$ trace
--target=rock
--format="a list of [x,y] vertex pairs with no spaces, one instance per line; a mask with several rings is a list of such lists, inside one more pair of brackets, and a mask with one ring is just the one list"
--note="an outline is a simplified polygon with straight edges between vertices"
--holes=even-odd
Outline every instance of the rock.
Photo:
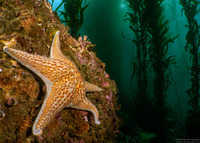
[[[118,133],[119,121],[115,111],[120,109],[117,103],[117,90],[115,82],[109,78],[109,76],[105,71],[105,64],[101,62],[101,60],[97,58],[95,53],[89,49],[95,46],[85,38],[77,41],[77,40],[70,36],[68,32],[69,28],[62,24],[55,13],[53,12],[49,3],[45,0],[0,0],[0,72],[0,110],[4,112],[6,116],[0,121],[0,142],[82,142],[114,142]],[[79,110],[65,108],[49,124],[41,137],[35,137],[32,133],[32,129],[33,123],[40,109],[41,104],[45,96],[44,85],[43,81],[35,74],[20,64],[18,64],[10,57],[3,52],[3,46],[7,45],[7,46],[34,54],[49,56],[49,50],[54,35],[56,31],[60,31],[61,48],[64,54],[76,64],[85,80],[102,88],[103,92],[87,93],[87,97],[97,106],[100,114],[100,125],[94,125],[93,115],[89,112],[83,116],[83,112]],[[11,98],[17,99],[17,104],[13,106],[6,106],[6,102]],[[109,100],[105,97],[109,94]],[[102,86],[105,82],[107,86]]]

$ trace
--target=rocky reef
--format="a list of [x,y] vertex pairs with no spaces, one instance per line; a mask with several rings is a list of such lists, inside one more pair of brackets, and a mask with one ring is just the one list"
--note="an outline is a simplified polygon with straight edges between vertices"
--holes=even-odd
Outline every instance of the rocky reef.
[[[50,4],[45,0],[0,0],[0,142],[16,142],[20,143],[27,142],[67,142],[71,143],[106,142],[115,142],[116,137],[119,132],[119,120],[115,112],[121,107],[117,103],[117,89],[114,81],[110,79],[109,75],[105,71],[105,64],[98,59],[92,50],[94,46],[88,39],[87,36],[85,36],[76,40],[68,33],[69,28],[61,23],[57,15],[53,12]],[[81,72],[84,79],[89,82],[103,89],[103,92],[87,93],[87,96],[94,105],[98,108],[100,116],[100,125],[95,125],[92,113],[84,111],[68,108],[63,109],[50,123],[45,129],[42,136],[37,137],[32,134],[32,129],[33,123],[39,111],[45,95],[46,88],[42,80],[35,74],[14,60],[3,52],[3,47],[6,45],[12,48],[28,52],[29,53],[41,55],[48,57],[51,44],[54,34],[58,31],[60,31],[61,48],[64,54],[73,61]]]

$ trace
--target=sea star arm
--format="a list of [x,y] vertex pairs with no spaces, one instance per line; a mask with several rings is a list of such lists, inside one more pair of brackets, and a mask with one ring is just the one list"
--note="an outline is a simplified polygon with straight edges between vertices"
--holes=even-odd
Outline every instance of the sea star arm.
[[100,124],[99,117],[99,113],[95,105],[90,101],[89,101],[87,97],[82,98],[81,100],[74,102],[76,103],[71,102],[67,107],[71,107],[74,108],[88,111],[92,112],[94,116],[95,124]]
[[57,31],[53,39],[52,46],[51,44],[50,58],[53,58],[58,59],[66,63],[71,66],[71,67],[76,68],[76,65],[65,56],[62,52],[60,48],[60,46],[59,33],[61,32]]
[[37,55],[31,54],[18,50],[7,47],[4,47],[3,49],[5,53],[6,53],[26,67],[33,71],[38,75],[44,80],[46,84],[49,84],[50,81],[54,81],[56,79],[60,76],[62,76],[62,74],[60,74],[64,71],[59,70],[59,66],[61,69],[63,66],[68,67],[66,66],[70,67],[69,66],[62,62],[54,59],[52,59],[45,57]]
[[[54,116],[59,112],[71,102],[72,95],[75,94],[75,90],[69,85],[69,86],[64,85],[64,81],[65,80],[53,83],[52,88],[50,93],[46,93],[45,98],[39,113],[34,123],[33,128],[33,134],[38,136],[42,135],[44,129]],[[61,86],[57,86],[60,85],[61,83]]]
[[[75,64],[66,57],[65,56],[62,52],[60,48],[60,46],[59,33],[61,32],[57,31],[53,39],[52,46],[51,44],[50,58],[53,58],[58,59],[66,63],[72,67],[75,68],[77,68]],[[86,91],[87,92],[103,91],[102,90],[102,89],[98,87],[97,86],[92,84],[85,81],[84,83]]]

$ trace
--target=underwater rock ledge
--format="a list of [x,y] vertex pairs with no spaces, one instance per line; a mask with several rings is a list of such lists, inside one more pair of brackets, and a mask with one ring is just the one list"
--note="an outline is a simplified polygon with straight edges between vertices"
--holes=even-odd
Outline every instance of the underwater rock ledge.
[[[61,23],[57,15],[53,12],[50,4],[45,0],[8,0],[6,1],[0,1],[0,142],[54,142],[70,142],[74,143],[83,142],[115,142],[116,137],[119,132],[119,120],[116,114],[116,110],[119,110],[120,107],[117,103],[117,90],[115,82],[109,78],[109,76],[105,71],[105,64],[101,62],[90,49],[94,47],[86,36],[77,40],[70,36],[68,32],[69,28]],[[100,121],[100,125],[95,125],[92,113],[84,111],[68,108],[63,109],[46,127],[42,136],[37,137],[32,134],[32,128],[33,124],[42,104],[45,94],[46,88],[42,80],[35,74],[14,60],[3,52],[3,47],[6,45],[12,48],[34,54],[42,55],[48,57],[51,44],[54,34],[58,31],[60,31],[61,48],[64,54],[75,63],[77,67],[81,72],[84,79],[89,82],[103,89],[103,92],[87,93],[87,96],[92,103],[96,106],[99,111]]]

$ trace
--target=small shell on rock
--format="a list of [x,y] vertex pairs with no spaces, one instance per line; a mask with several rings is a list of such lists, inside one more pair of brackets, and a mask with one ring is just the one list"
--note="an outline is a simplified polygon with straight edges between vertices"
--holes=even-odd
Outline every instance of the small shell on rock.
[[17,105],[17,99],[11,97],[7,99],[7,103],[6,104],[11,107],[11,106],[16,105]]
[[0,110],[0,120],[4,119],[5,117],[5,112],[2,110]]
[[85,121],[88,122],[88,117],[86,116],[84,116]]

